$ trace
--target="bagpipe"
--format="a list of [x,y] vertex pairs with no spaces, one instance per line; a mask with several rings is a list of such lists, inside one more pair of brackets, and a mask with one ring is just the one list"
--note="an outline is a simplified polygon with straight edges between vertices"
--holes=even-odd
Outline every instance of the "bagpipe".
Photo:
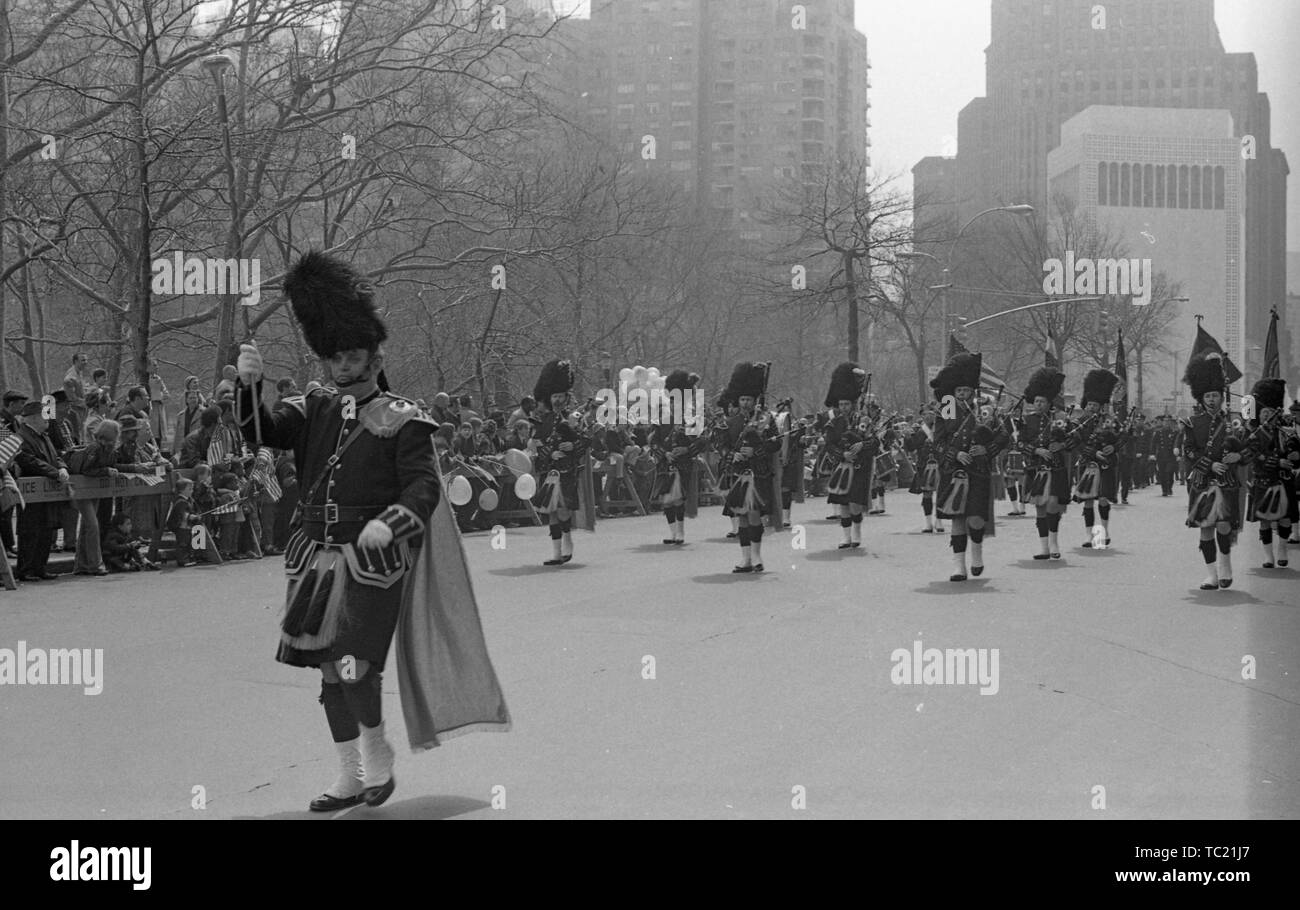
[[[1111,456],[1117,453],[1114,449],[1138,409],[1134,406],[1123,421],[1110,421],[1102,419],[1102,414],[1100,410],[1089,418],[1095,422],[1084,448],[1092,451],[1087,464],[1079,477],[1071,497],[1077,502],[1093,501],[1100,496],[1101,472],[1112,467]],[[1097,450],[1103,433],[1114,434],[1115,442],[1107,443],[1114,450],[1109,454],[1105,454]]]

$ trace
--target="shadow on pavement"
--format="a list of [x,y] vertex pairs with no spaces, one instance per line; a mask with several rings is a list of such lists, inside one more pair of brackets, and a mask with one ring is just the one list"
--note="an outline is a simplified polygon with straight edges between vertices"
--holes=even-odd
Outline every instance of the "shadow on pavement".
[[693,576],[690,580],[697,583],[714,584],[741,583],[751,582],[772,575],[774,570],[765,568],[763,573],[733,573],[729,572],[710,575],[701,575]]
[[1199,589],[1189,592],[1189,596],[1184,598],[1184,602],[1205,606],[1238,606],[1244,604],[1251,604],[1262,605],[1263,602],[1245,591],[1231,588],[1214,591],[1200,591]]
[[859,549],[831,550],[819,550],[808,552],[804,555],[805,560],[815,561],[838,562],[844,559],[862,558],[869,555],[864,547]]
[[989,584],[992,579],[984,578],[969,578],[964,582],[936,581],[932,582],[926,587],[913,589],[916,593],[943,596],[973,594],[999,594],[1003,592]]
[[446,795],[420,797],[388,803],[382,806],[373,808],[362,805],[332,813],[317,813],[306,811],[276,813],[264,816],[239,816],[236,820],[329,820],[333,819],[344,820],[436,820],[449,818],[491,807],[488,802],[461,796]]
[[577,562],[571,562],[561,566],[545,566],[539,564],[500,569],[492,569],[486,571],[490,574],[506,577],[519,577],[524,576],[545,574],[583,566]]

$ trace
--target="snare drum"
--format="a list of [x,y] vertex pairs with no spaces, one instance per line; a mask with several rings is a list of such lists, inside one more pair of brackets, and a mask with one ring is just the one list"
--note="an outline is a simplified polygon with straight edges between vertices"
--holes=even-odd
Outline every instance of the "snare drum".
[[1006,455],[1005,468],[1005,472],[1007,476],[1018,481],[1024,478],[1026,471],[1025,457],[1023,453],[1017,452],[1010,452]]
[[882,483],[887,482],[893,479],[897,468],[897,459],[892,451],[876,456],[874,464],[875,478],[877,483]]

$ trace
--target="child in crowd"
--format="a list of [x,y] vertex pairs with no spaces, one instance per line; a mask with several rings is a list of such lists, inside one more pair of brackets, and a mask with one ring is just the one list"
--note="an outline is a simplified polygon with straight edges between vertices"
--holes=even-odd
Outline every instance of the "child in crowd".
[[218,548],[223,561],[243,558],[237,555],[239,528],[242,520],[242,509],[239,500],[239,479],[232,473],[226,473],[216,483],[215,492],[218,507],[233,507],[228,511],[223,511],[216,514],[218,521]]
[[111,517],[108,531],[101,543],[102,556],[106,565],[110,572],[131,572],[145,570],[157,571],[160,567],[143,556],[140,551],[140,543],[132,538],[132,522],[128,513],[118,512]]
[[196,510],[192,496],[194,485],[192,480],[181,478],[176,483],[173,500],[166,521],[166,528],[175,534],[176,544],[175,554],[178,566],[182,568],[195,565],[197,561],[192,544],[192,516]]

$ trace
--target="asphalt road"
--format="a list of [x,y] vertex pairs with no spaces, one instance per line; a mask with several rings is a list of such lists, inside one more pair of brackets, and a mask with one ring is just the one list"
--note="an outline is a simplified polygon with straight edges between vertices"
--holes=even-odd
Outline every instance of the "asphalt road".
[[[1262,570],[1253,526],[1241,536],[1233,589],[1203,594],[1195,532],[1182,527],[1185,499],[1147,490],[1113,512],[1111,550],[1088,551],[1077,505],[1062,526],[1063,561],[1039,563],[1032,518],[1004,520],[987,544],[985,577],[953,585],[946,538],[925,535],[917,497],[891,492],[888,515],[866,519],[863,550],[843,553],[824,499],[794,506],[807,549],[793,549],[794,534],[765,535],[763,576],[732,575],[739,554],[716,507],[687,523],[688,546],[667,549],[660,516],[603,521],[596,535],[575,531],[576,560],[559,570],[539,565],[551,553],[544,529],[510,529],[500,550],[485,532],[466,537],[488,643],[515,721],[512,733],[463,736],[430,753],[398,756],[396,794],[384,808],[348,810],[349,820],[388,818],[682,817],[1215,818],[1300,816],[1300,547],[1289,570]],[[309,817],[304,806],[335,777],[333,752],[318,698],[318,674],[273,662],[283,586],[277,559],[105,578],[67,578],[0,592],[0,648],[103,648],[103,692],[89,696],[76,686],[0,686],[0,818],[108,818]],[[997,651],[997,687],[957,680],[909,683],[899,676],[914,649],[984,649],[989,673]],[[384,707],[394,742],[405,744],[394,671],[388,674]]]

